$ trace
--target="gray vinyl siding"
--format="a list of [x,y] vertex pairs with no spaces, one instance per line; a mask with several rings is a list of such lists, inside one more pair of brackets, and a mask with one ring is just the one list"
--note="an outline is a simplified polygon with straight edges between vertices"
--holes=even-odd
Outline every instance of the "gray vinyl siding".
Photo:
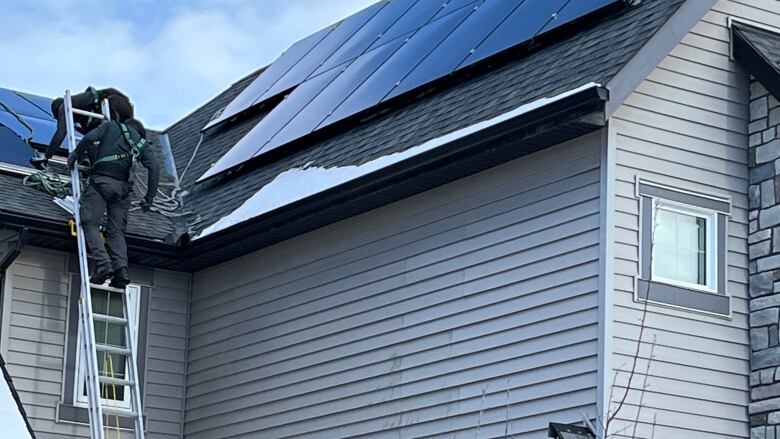
[[[63,253],[27,247],[10,268],[12,290],[8,348],[5,358],[38,439],[89,438],[89,432],[86,426],[55,421],[57,402],[62,401],[64,374],[69,282],[67,255]],[[189,276],[157,270],[154,274],[154,286],[151,290],[145,396],[148,438],[181,438],[182,399],[183,395],[187,308],[189,284]]]
[[193,277],[185,430],[187,439],[210,438],[498,438],[510,433],[516,438],[544,438],[548,421],[578,422],[582,412],[594,414],[597,395],[600,137],[599,133],[512,162],[296,238],[197,274]]
[[613,366],[618,372],[611,399],[618,401],[625,391],[639,332],[642,306],[633,301],[634,277],[638,271],[639,203],[634,194],[636,177],[706,194],[732,198],[732,216],[728,225],[727,291],[732,297],[732,319],[712,317],[685,311],[649,305],[643,342],[634,381],[625,406],[618,418],[624,421],[640,420],[636,437],[649,437],[655,420],[655,437],[733,438],[749,436],[747,405],[749,397],[749,380],[747,218],[747,189],[748,185],[747,144],[749,78],[747,73],[729,58],[729,31],[726,26],[728,15],[768,23],[780,23],[780,2],[773,0],[720,1],[657,67],[614,115],[611,126],[616,134],[614,282],[614,351]]
[[144,404],[147,421],[148,438],[171,439],[182,437],[182,426],[186,352],[186,334],[190,279],[191,275],[155,269],[154,278],[154,285],[151,289],[150,308],[148,327],[147,351],[144,396]]

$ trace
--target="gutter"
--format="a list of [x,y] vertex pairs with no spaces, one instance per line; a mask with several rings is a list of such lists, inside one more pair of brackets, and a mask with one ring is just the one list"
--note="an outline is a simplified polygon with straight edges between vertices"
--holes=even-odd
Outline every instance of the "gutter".
[[[570,124],[578,134],[571,138],[605,127],[604,107],[609,97],[606,88],[594,84],[565,97],[485,129],[447,143],[446,147],[434,148],[418,155],[414,159],[399,162],[335,187],[299,200],[230,227],[183,244],[182,259],[187,264],[177,268],[187,271],[196,271],[225,261],[328,224],[347,218],[483,170],[561,142],[560,138],[555,136],[556,130],[565,131]],[[546,140],[551,140],[550,145],[540,146]]]
[[[0,209],[0,224],[26,229],[28,233],[27,242],[32,245],[62,250],[75,251],[77,242],[68,235],[66,223],[23,215]],[[151,241],[137,235],[127,235],[126,239],[129,253],[152,256],[159,259],[166,260],[170,263],[178,261],[180,256],[180,245],[170,244],[158,241]]]

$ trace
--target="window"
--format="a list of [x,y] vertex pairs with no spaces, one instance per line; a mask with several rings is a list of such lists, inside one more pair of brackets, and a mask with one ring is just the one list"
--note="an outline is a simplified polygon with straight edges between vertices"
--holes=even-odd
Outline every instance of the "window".
[[652,266],[651,279],[680,285],[685,287],[700,288],[715,292],[715,286],[717,269],[715,256],[716,252],[715,227],[716,220],[715,213],[659,200],[655,200],[652,245]]
[[[121,293],[92,289],[91,293],[93,313],[99,315],[123,318],[123,306]],[[94,320],[96,343],[119,347],[127,347],[123,325],[99,320]],[[98,351],[98,367],[100,375],[121,379],[126,379],[127,357],[121,354]],[[129,398],[130,392],[127,386],[117,386],[106,384],[101,384],[101,397],[105,405],[123,408],[130,408]],[[76,392],[74,400],[77,404],[86,406],[88,402],[85,375],[86,364],[81,355],[81,349],[77,349],[76,362],[76,369],[78,373]],[[132,336],[138,347],[139,305],[140,288],[136,286],[128,286],[126,290],[129,300],[131,328],[135,329]],[[77,346],[81,346],[82,333],[79,326],[78,341]]]
[[635,287],[635,300],[664,305],[721,316],[731,316],[731,301],[726,291],[727,283],[727,229],[731,207],[729,200],[666,186],[637,179],[636,189],[640,204],[640,265]]

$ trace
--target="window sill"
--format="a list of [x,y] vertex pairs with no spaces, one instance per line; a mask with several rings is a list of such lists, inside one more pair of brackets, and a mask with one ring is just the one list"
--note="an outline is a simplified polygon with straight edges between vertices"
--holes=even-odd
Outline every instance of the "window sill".
[[[61,423],[71,423],[89,425],[89,414],[87,408],[82,406],[77,406],[58,402],[56,409],[56,422]],[[133,430],[135,421],[131,418],[119,417],[119,428],[123,430]],[[107,428],[116,428],[116,416],[104,417],[104,426]],[[146,415],[143,420],[146,421]]]
[[639,302],[646,302],[673,307],[690,311],[727,318],[731,318],[731,297],[727,295],[695,289],[682,287],[665,283],[636,279],[635,286],[635,300]]

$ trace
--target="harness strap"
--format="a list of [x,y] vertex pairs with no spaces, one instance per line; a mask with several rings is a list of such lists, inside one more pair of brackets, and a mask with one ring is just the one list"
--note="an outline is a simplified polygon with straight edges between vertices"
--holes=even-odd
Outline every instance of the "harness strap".
[[93,104],[98,105],[99,105],[99,95],[97,91],[93,86],[89,86],[87,90],[89,91],[93,99]]
[[[99,93],[97,91],[93,86],[88,86],[87,90],[91,95],[93,100],[93,104],[94,106],[93,110],[98,109],[99,109],[100,105]],[[88,119],[86,125],[89,126],[92,124],[93,118],[92,116],[88,116]]]
[[128,158],[135,158],[134,154],[130,152],[120,153],[102,157],[96,160],[95,164],[116,161]]
[[131,134],[126,124],[122,123],[117,123],[120,127],[125,141],[131,149],[129,152],[114,154],[99,158],[94,164],[110,162],[130,158],[135,162],[136,158],[140,155],[142,150],[147,145],[147,140],[143,137],[137,142],[133,141]]

